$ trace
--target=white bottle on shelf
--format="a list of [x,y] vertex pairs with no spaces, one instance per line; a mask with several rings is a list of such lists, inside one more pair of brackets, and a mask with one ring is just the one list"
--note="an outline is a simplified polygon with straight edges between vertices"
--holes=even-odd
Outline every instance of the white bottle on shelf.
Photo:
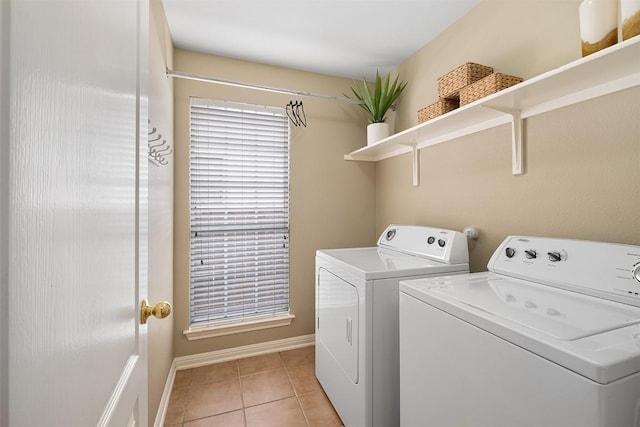
[[579,7],[580,25],[580,31],[582,43],[582,57],[586,56],[617,43],[618,39],[618,0],[584,0]]
[[620,0],[620,27],[619,40],[626,40],[631,38],[640,34],[640,0]]

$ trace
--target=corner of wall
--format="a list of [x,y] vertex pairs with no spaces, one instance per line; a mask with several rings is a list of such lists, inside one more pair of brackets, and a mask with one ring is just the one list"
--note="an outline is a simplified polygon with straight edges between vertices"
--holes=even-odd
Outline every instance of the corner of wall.
[[[148,296],[153,303],[167,301],[174,305],[173,290],[173,170],[175,162],[175,144],[173,126],[173,81],[166,77],[166,69],[172,66],[172,41],[161,0],[151,0],[149,14],[149,117],[151,129],[154,133],[150,138],[159,138],[158,142],[154,142],[158,157],[151,156],[149,160],[149,190],[148,194],[149,206],[149,252],[148,273],[149,277]],[[148,328],[148,345],[150,357],[148,363],[149,419],[152,424],[162,400],[162,390],[167,378],[171,373],[171,366],[174,355],[173,342],[173,326],[175,314],[165,320],[150,322]]]

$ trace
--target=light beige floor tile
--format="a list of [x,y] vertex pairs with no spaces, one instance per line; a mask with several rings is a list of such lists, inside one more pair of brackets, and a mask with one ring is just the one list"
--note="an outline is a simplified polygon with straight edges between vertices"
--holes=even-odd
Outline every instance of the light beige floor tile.
[[165,425],[180,424],[183,422],[185,408],[188,396],[189,388],[179,388],[173,390],[170,397],[165,416]]
[[308,421],[310,427],[339,427],[343,425],[342,422],[325,394],[321,389],[316,391],[299,396],[300,403]]
[[248,376],[244,376],[240,378],[245,408],[251,406],[289,397],[295,395],[292,385],[283,367],[278,369],[272,370]]
[[314,363],[315,359],[315,346],[306,347],[282,352],[279,352],[286,367],[304,364]]
[[272,353],[258,356],[241,359],[238,360],[240,375],[243,376],[283,367],[282,360],[279,353]]
[[321,386],[315,375],[315,364],[305,364],[303,365],[299,365],[288,367],[287,370],[295,390],[298,395],[321,389]]
[[251,407],[245,409],[247,427],[308,427],[298,400],[294,397],[284,399],[264,404]]
[[239,410],[237,411],[230,412],[210,417],[204,418],[184,423],[183,427],[245,427],[244,410]]
[[192,373],[190,368],[186,370],[180,370],[176,371],[176,372],[172,389],[173,390],[184,388],[188,388],[191,384],[191,377]]
[[238,377],[238,364],[235,360],[233,361],[225,362],[208,365],[191,369],[192,373],[191,380],[192,385],[198,385],[233,379]]
[[189,421],[236,410],[242,408],[242,395],[238,378],[233,380],[210,383],[202,385],[194,385],[190,388],[185,410],[184,421]]

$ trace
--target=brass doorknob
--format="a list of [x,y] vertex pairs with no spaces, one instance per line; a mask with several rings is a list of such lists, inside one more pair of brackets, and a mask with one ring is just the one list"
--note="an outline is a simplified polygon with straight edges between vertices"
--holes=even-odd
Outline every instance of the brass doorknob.
[[171,312],[171,303],[164,301],[157,304],[153,306],[149,306],[147,301],[145,298],[141,303],[140,318],[141,324],[146,324],[149,317],[152,315],[157,318],[162,319],[167,317]]

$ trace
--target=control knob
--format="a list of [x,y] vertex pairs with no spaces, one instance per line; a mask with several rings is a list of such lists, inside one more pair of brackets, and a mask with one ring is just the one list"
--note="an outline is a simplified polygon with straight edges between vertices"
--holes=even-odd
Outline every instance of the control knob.
[[508,258],[513,258],[515,254],[515,249],[510,247],[508,247],[505,249],[505,253],[507,257]]
[[441,248],[445,246],[446,242],[446,241],[442,239],[438,239],[438,244]]
[[429,244],[433,244],[435,241],[435,237],[431,236],[429,238],[428,236],[427,243]]
[[562,260],[562,256],[560,252],[556,251],[552,251],[547,254],[551,262],[557,262]]
[[537,252],[534,250],[525,250],[525,252],[526,258],[530,259],[534,259],[537,258]]
[[387,231],[386,236],[385,236],[387,241],[393,240],[392,239],[395,237],[396,233],[396,229],[391,229]]
[[639,262],[635,264],[632,269],[632,275],[634,279],[638,282],[640,282],[640,262]]

